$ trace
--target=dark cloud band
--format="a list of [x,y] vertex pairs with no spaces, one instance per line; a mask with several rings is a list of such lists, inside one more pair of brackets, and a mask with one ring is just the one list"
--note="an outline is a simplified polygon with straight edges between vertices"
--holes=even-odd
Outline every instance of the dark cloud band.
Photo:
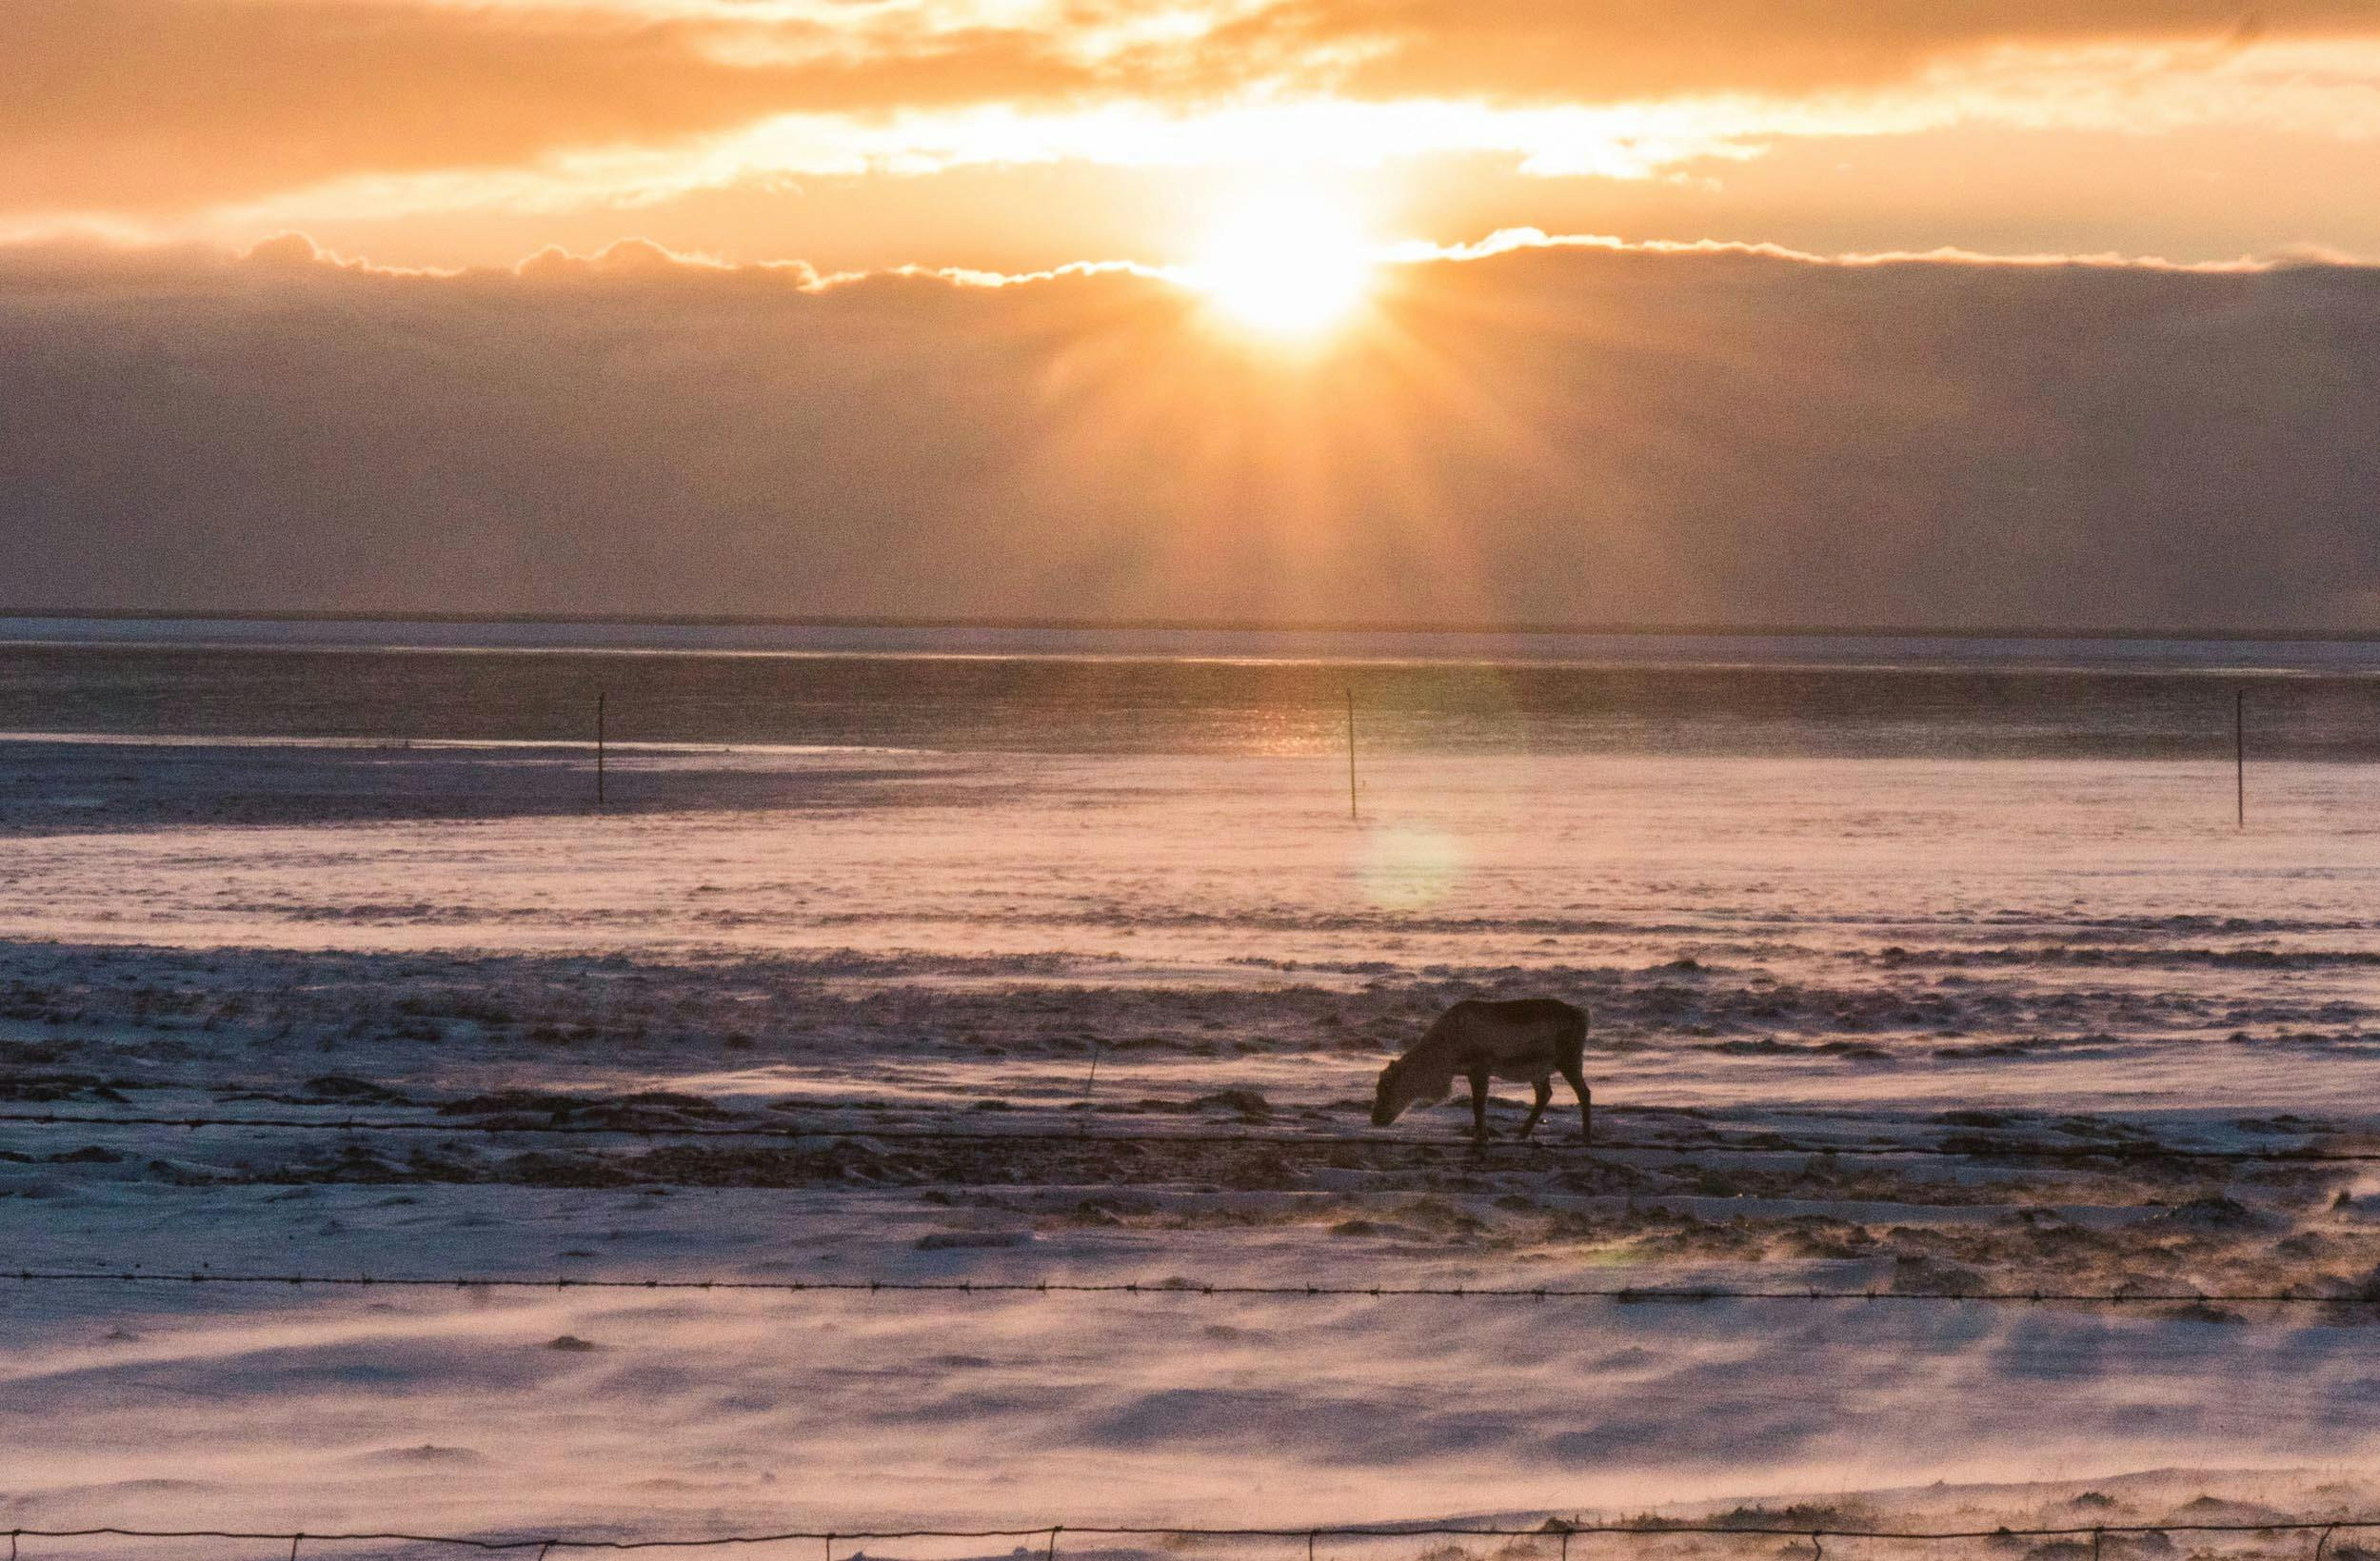
[[1344,340],[1294,365],[1206,320],[1198,300],[1159,280],[1115,271],[998,287],[889,276],[819,287],[804,270],[682,267],[651,251],[527,272],[414,278],[326,265],[285,244],[251,265],[184,254],[28,249],[0,259],[0,500],[13,606],[689,613],[803,612],[1569,622],[2380,627],[2380,557],[2367,511],[2380,482],[2380,271],[2329,265],[2228,271],[1941,259],[1847,265],[1756,251],[1536,247],[1395,268],[1367,320]]

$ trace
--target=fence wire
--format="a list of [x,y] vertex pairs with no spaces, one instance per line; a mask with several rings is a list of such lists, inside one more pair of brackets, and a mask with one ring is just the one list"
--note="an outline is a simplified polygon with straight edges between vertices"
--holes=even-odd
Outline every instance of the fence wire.
[[1557,1539],[1566,1554],[1571,1537],[1585,1535],[1780,1537],[1812,1541],[1821,1561],[1826,1539],[1918,1543],[2061,1539],[2092,1541],[2094,1553],[2105,1537],[2189,1534],[2224,1535],[2307,1533],[2319,1535],[2311,1560],[2318,1561],[2338,1531],[2380,1528],[2380,1518],[2223,1523],[2202,1522],[1946,1530],[1896,1529],[1643,1519],[1613,1523],[1551,1520],[1533,1526],[1392,1524],[1295,1528],[1081,1525],[1049,1524],[1032,1528],[833,1531],[794,1530],[728,1535],[615,1538],[540,1535],[501,1538],[401,1531],[326,1531],[193,1529],[157,1530],[109,1525],[71,1529],[15,1528],[3,1531],[10,1542],[10,1561],[19,1561],[23,1539],[120,1538],[140,1541],[210,1540],[288,1543],[294,1557],[304,1545],[394,1544],[440,1546],[486,1552],[515,1551],[684,1550],[819,1543],[823,1561],[836,1561],[836,1545],[910,1541],[1030,1540],[1046,1542],[1045,1555],[1055,1561],[1063,1537],[1174,1541],[1200,1539],[1306,1541],[1310,1550],[1319,1540],[1509,1538]]
[[1957,1302],[1985,1304],[2207,1305],[2380,1307],[2380,1288],[2370,1294],[2327,1294],[2297,1292],[2116,1291],[1831,1288],[1827,1287],[1382,1285],[1301,1283],[1262,1284],[1189,1280],[1091,1282],[862,1279],[829,1280],[762,1280],[664,1277],[582,1278],[569,1276],[272,1274],[149,1270],[27,1270],[0,1271],[0,1280],[16,1283],[453,1290],[704,1292],[891,1296],[1024,1296],[1124,1295],[1157,1300],[1245,1297],[1311,1298],[1431,1298],[1485,1301],[1601,1300],[1625,1304],[1690,1304],[1723,1300],[1838,1303]]
[[638,1124],[475,1122],[391,1119],[0,1112],[0,1122],[27,1126],[152,1127],[467,1136],[580,1136],[647,1138],[730,1138],[864,1140],[902,1143],[1242,1146],[1274,1149],[1410,1151],[1441,1154],[1517,1152],[1554,1156],[1608,1153],[1873,1157],[1922,1157],[2335,1164],[2380,1163],[2380,1150],[2254,1149],[2191,1148],[2140,1139],[2096,1145],[2058,1145],[1991,1140],[1928,1144],[1852,1144],[1790,1140],[1764,1134],[1755,1140],[1599,1140],[1584,1148],[1565,1139],[1432,1139],[1377,1135],[1223,1132],[1133,1134],[1047,1130],[974,1130],[832,1127],[799,1124]]

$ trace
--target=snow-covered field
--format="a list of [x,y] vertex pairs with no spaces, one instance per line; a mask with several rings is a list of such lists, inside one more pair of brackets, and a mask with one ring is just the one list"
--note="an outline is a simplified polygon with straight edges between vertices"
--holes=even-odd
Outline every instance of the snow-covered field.
[[[1954,1527],[2164,1520],[2206,1513],[2380,1514],[2380,1305],[1204,1296],[1164,1283],[2380,1294],[2380,1163],[1758,1153],[1766,1145],[2380,1150],[2380,771],[2329,762],[2255,766],[2249,830],[2234,830],[2228,762],[1530,755],[1368,757],[1353,821],[1341,757],[1081,757],[651,745],[615,753],[603,814],[577,748],[16,739],[0,742],[0,1113],[316,1119],[324,1130],[0,1122],[0,1268],[322,1274],[1145,1283],[1145,1294],[312,1289],[0,1280],[0,1530],[99,1524],[625,1534],[1109,1523],[1278,1524],[1699,1512],[1756,1500]],[[1543,993],[1590,1007],[1597,1146],[1560,1095],[1533,1149],[1468,1153],[1461,1097],[1376,1133],[1364,1118],[1374,1073],[1456,997]],[[1775,1555],[1777,1542],[1580,1541],[1584,1556]],[[25,1556],[117,1554],[106,1541],[25,1541]],[[2216,1546],[2227,1553],[2304,1554],[2294,1535]],[[472,1130],[544,1125],[642,1130],[538,1136]]]

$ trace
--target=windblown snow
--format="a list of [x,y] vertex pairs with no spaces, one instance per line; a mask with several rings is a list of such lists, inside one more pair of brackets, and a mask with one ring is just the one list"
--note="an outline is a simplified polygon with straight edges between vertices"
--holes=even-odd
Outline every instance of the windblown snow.
[[[1140,1284],[1139,1294],[311,1288],[0,1281],[0,1530],[99,1525],[605,1535],[1050,1524],[1260,1525],[1784,1510],[1936,1523],[2152,1522],[2212,1510],[2336,1518],[2380,1506],[2380,1164],[2189,1158],[2164,1150],[2380,1151],[2380,773],[2338,762],[2257,765],[2248,830],[2235,829],[2228,762],[1418,754],[1367,760],[1351,820],[1343,757],[1084,756],[648,745],[613,753],[600,813],[585,751],[558,746],[123,741],[28,736],[0,743],[0,1110],[19,1116],[271,1118],[315,1129],[0,1121],[0,1265],[10,1272]],[[1545,994],[1588,1007],[1597,1143],[1559,1092],[1533,1148],[1470,1152],[1463,1093],[1379,1133],[1365,1118],[1377,1069],[1457,998]],[[1203,1295],[1199,1286],[2139,1292],[2139,1304]],[[1775,1554],[1776,1540],[1596,1539],[1594,1555]],[[2298,1554],[2290,1535],[2154,1551]],[[1964,1148],[1926,1157],[1775,1151],[1778,1146]],[[105,1540],[24,1542],[31,1556],[110,1554]],[[1492,1120],[1509,1138],[1526,1093],[1506,1085]],[[2175,1299],[2288,1292],[2319,1306]],[[1551,1540],[1454,1553],[1554,1557]]]

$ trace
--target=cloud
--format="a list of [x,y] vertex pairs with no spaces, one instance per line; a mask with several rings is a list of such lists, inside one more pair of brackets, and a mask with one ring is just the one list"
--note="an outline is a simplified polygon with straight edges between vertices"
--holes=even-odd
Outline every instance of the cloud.
[[727,183],[759,172],[940,168],[973,162],[1072,158],[1146,163],[1251,155],[1510,150],[1541,171],[1631,176],[1796,134],[1893,133],[1984,116],[2022,125],[2283,121],[2316,133],[2370,133],[2371,51],[2309,58],[2302,51],[2380,40],[2380,12],[2364,0],[2294,0],[2245,9],[2230,0],[1886,0],[1853,6],[1774,0],[1664,6],[1630,0],[1216,0],[1163,10],[1077,0],[982,13],[956,2],[793,10],[693,0],[15,0],[0,9],[0,220],[187,224],[208,212],[261,208],[268,221],[379,205],[603,204]]
[[0,251],[0,524],[11,540],[10,606],[692,613],[867,613],[1557,622],[2379,627],[2380,566],[2367,518],[2380,460],[2380,271],[2318,263],[2215,267],[1959,256],[1825,258],[1737,246],[1640,247],[1521,235],[1391,268],[1368,321],[1326,350],[1292,358],[1236,334],[1164,279],[1111,267],[1017,280],[922,273],[840,278],[689,260],[648,245],[450,276],[395,273],[274,242],[248,258],[50,246]]
[[439,4],[414,0],[10,0],[0,24],[0,158],[8,165],[6,205],[16,211],[164,211],[243,199],[349,176],[517,167],[571,148],[664,144],[788,111],[839,112],[990,100],[1035,101],[1083,85],[1086,76],[1026,31],[980,29],[853,28],[818,20],[735,20],[732,13],[652,16],[598,8]]
[[2281,5],[2241,4],[2236,0],[1876,0],[1847,6],[1816,0],[1710,0],[1695,5],[1645,5],[1634,0],[1281,0],[1218,30],[1210,45],[1221,56],[1292,63],[1330,55],[1340,59],[1339,91],[1386,98],[1454,95],[1497,102],[1610,102],[1721,93],[1785,95],[1899,83],[1946,59],[1997,49],[2071,49],[2115,44],[2191,44],[2226,51],[2279,36],[2370,37],[2380,19],[2364,0],[2302,0]]

